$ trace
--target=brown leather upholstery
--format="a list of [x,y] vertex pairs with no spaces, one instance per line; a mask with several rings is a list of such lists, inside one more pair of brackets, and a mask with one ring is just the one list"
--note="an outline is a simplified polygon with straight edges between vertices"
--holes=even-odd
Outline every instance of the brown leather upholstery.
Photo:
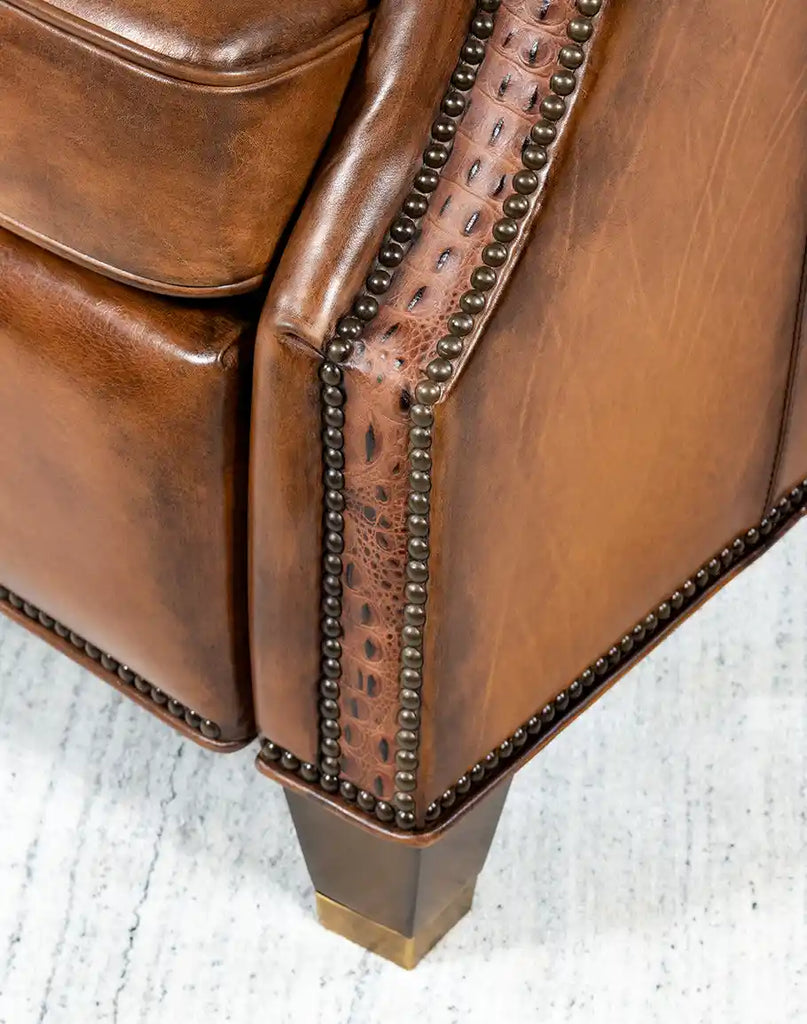
[[[781,138],[776,120],[754,139],[744,138],[741,167],[731,144],[748,122],[763,123],[772,96],[784,111],[804,52],[805,32],[794,32],[794,16],[807,28],[803,7],[780,2],[762,39],[756,10],[726,12],[695,32],[691,22],[656,4],[618,14],[597,84],[580,115],[566,166],[559,174],[536,232],[492,321],[435,426],[434,473],[439,496],[432,519],[431,543],[441,556],[429,596],[436,624],[425,654],[432,687],[427,802],[556,696],[708,559],[764,515],[781,422],[807,226],[807,104],[788,112],[794,124]],[[766,90],[751,88],[741,109],[718,86],[731,76],[737,52],[754,53],[753,73]],[[629,134],[620,128],[623,114],[615,100],[630,89],[646,97]],[[668,147],[652,144],[653,137],[689,139],[687,159],[670,161]],[[656,85],[658,65],[668,68],[668,87]],[[697,93],[698,131],[687,135]],[[807,449],[802,447],[800,477],[807,471]]]
[[[0,607],[203,744],[229,750],[262,733],[258,769],[291,787],[291,805],[329,922],[378,949],[422,950],[466,909],[512,773],[707,598],[807,512],[807,95],[803,87],[807,8],[802,0],[448,0],[306,0],[282,5],[276,0],[0,0],[0,223],[0,306]],[[271,278],[265,295],[221,298]]]
[[[803,258],[807,219],[807,110],[799,83],[807,10],[798,0],[776,0],[764,15],[742,3],[642,5],[601,0],[449,0],[436,15],[419,0],[383,0],[355,70],[368,14],[364,0],[304,1],[291,7],[246,0],[216,8],[191,0],[164,8],[151,0],[1,0],[0,214],[17,232],[145,287],[193,293],[193,302],[148,296],[64,262],[11,235],[2,236],[0,418],[16,441],[1,452],[0,586],[32,622],[43,608],[122,665],[238,740],[257,725],[273,742],[268,757],[301,779],[402,827],[424,826],[442,794],[486,756],[492,765],[528,718],[569,698],[566,689],[716,551],[728,552],[713,579],[738,564],[729,542],[763,518],[769,535],[777,521],[768,506],[807,470]],[[255,286],[272,261],[277,268],[260,323],[251,420],[251,671],[247,654],[247,395],[258,300],[203,304],[200,295]],[[319,168],[282,254],[272,254],[320,157]],[[801,498],[786,499],[782,518],[801,512]]]
[[[762,517],[768,504],[807,470],[802,361],[791,360],[807,219],[807,103],[798,85],[807,31],[807,8],[793,0],[780,0],[766,12],[763,33],[757,8],[706,1],[697,5],[603,4],[604,29],[574,115],[562,123],[554,161],[535,201],[535,233],[518,235],[512,249],[523,255],[508,287],[506,266],[467,338],[437,409],[433,434],[427,611],[415,798],[417,813],[564,689],[708,559]],[[401,717],[402,634],[407,536],[410,404],[483,251],[519,164],[522,142],[539,115],[575,3],[503,0],[454,145],[426,214],[341,372],[344,408],[345,509],[338,716],[342,778],[389,803]],[[268,579],[290,545],[301,565],[322,549],[321,518],[302,501],[316,475],[320,410],[310,380],[313,349],[326,349],[338,315],[349,312],[360,277],[350,221],[302,218],[270,295],[260,331],[253,453],[254,570]],[[316,764],[312,678],[321,578],[310,569],[295,576],[291,605],[253,603],[259,728],[274,741]],[[282,429],[284,465],[302,468],[296,487],[269,489],[262,476],[270,442]],[[325,236],[327,252],[350,252],[346,265],[300,272],[308,287],[296,290],[293,261]],[[292,429],[291,398],[281,421],[271,395],[290,384],[303,424]],[[791,367],[796,375],[779,473],[775,464]],[[377,240],[365,232],[364,274],[374,269]],[[373,209],[390,224],[390,193],[382,190]],[[306,653],[281,654],[289,635],[304,639]],[[337,152],[341,166],[354,166],[349,137]],[[437,108],[440,89],[423,92],[421,102]]]
[[146,295],[74,266],[0,230],[0,459],[0,583],[220,728],[222,740],[248,738],[253,731],[246,624],[246,474],[254,302],[242,299],[223,304],[199,305]]
[[367,21],[365,0],[303,0],[290,6],[274,0],[234,0],[218,5],[208,0],[187,0],[167,4],[154,0],[1,0],[0,11],[0,224],[104,273],[161,292],[203,294],[244,290],[259,284],[329,131],[356,58]]

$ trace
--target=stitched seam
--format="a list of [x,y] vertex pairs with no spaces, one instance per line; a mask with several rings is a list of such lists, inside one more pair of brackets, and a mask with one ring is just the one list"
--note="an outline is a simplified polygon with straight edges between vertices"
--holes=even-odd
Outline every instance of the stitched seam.
[[0,212],[0,226],[56,255],[69,260],[79,266],[93,271],[120,283],[159,295],[181,298],[185,297],[218,299],[243,294],[258,288],[264,280],[264,273],[228,283],[204,285],[187,285],[143,277],[94,258],[30,227]]

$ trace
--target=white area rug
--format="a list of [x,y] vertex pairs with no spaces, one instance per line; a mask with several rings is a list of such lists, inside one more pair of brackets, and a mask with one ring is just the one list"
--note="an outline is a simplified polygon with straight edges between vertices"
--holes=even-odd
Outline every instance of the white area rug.
[[0,1023],[13,1024],[290,1022],[296,1024],[376,1024],[504,1021],[576,1024],[780,1024],[807,1019],[807,522],[718,596],[517,776],[471,913],[411,975],[318,928],[311,890],[281,792],[252,769],[253,750],[223,757],[198,750],[13,624],[0,623]]

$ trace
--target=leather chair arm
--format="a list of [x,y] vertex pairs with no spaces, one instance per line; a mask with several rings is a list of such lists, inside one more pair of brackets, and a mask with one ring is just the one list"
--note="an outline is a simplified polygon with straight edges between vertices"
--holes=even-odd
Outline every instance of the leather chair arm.
[[441,5],[437,28],[422,3],[383,3],[347,110],[361,97],[359,114],[347,113],[278,270],[261,320],[255,380],[252,458],[252,647],[258,721],[262,732],[306,762],[332,787],[337,773],[374,797],[405,828],[424,817],[430,765],[416,777],[421,718],[422,661],[429,554],[430,427],[489,317],[530,231],[561,150],[589,64],[589,42],[600,0],[553,0],[547,5],[518,0],[481,0]]
[[381,0],[364,51],[355,72],[329,146],[275,274],[261,325],[261,334],[278,330],[290,333],[319,349],[335,320],[361,286],[370,261],[409,187],[448,77],[455,62],[473,4],[467,0],[443,0],[438,6],[426,0]]

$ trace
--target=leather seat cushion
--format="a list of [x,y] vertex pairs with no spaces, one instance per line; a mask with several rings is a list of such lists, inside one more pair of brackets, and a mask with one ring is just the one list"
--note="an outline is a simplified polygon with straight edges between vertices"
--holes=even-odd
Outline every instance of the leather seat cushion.
[[146,294],[82,269],[0,229],[0,576],[0,584],[47,613],[187,707],[219,725],[223,742],[247,738],[253,731],[246,606],[246,493],[252,346],[258,312],[253,296],[198,303]]
[[104,273],[159,292],[204,295],[246,290],[258,286],[331,128],[367,25],[366,0],[233,0],[220,4],[203,0],[0,0],[0,224]]

